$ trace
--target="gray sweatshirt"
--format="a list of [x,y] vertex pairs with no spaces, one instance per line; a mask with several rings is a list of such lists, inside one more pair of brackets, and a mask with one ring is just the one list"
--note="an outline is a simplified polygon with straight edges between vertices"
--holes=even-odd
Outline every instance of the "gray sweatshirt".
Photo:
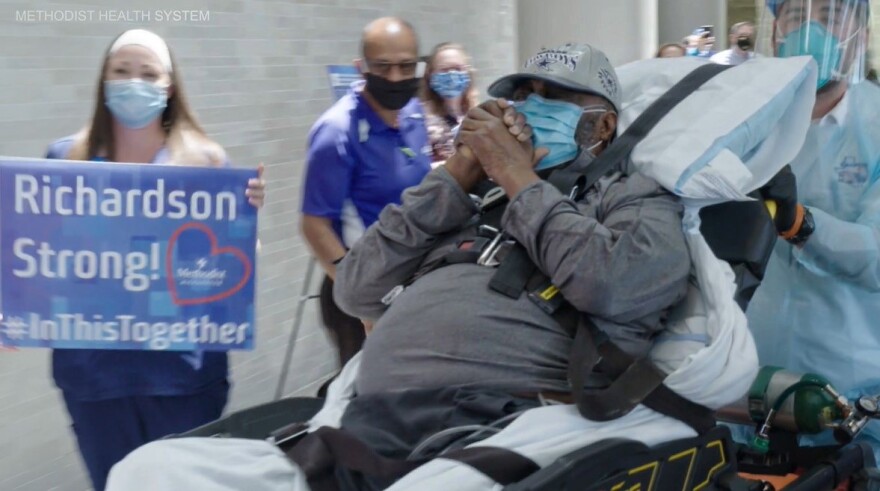
[[[364,346],[356,390],[363,394],[403,389],[460,386],[522,391],[568,391],[567,372],[572,336],[524,295],[514,300],[490,290],[488,284],[496,269],[474,264],[459,264],[440,268],[417,279],[387,307],[381,301],[395,286],[404,284],[423,266],[454,250],[458,241],[475,237],[474,217],[478,212],[476,205],[442,166],[431,172],[419,186],[406,190],[401,205],[386,206],[379,217],[338,266],[333,296],[344,311],[362,319],[379,319]],[[682,205],[654,181],[642,175],[616,173],[597,181],[580,203],[574,203],[547,182],[535,182],[512,199],[502,219],[503,228],[523,246],[539,269],[551,278],[567,300],[580,311],[585,313],[623,349],[636,356],[645,356],[655,336],[663,330],[666,311],[685,296],[690,261],[681,224]]]

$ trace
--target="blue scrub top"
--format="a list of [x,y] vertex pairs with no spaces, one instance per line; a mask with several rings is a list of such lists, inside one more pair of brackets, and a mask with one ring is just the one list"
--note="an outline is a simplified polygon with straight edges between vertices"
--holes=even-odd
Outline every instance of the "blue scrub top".
[[365,229],[375,222],[383,208],[390,203],[399,204],[404,189],[418,185],[431,169],[432,153],[429,143],[422,104],[416,97],[398,112],[398,128],[389,127],[369,105],[363,95],[364,84],[361,80],[352,85],[352,90],[322,115],[310,131],[306,173],[303,186],[302,213],[330,219],[334,229],[342,242],[349,248]]
[[[217,386],[227,384],[228,366],[227,354],[222,352],[175,352],[119,350],[79,350],[57,349],[53,351],[53,376],[56,384],[68,398],[85,401],[91,401],[136,396],[161,396],[192,395]],[[46,159],[65,159],[74,141],[72,136],[55,142],[48,148]],[[157,153],[152,163],[166,163],[170,157],[169,152],[164,148]]]

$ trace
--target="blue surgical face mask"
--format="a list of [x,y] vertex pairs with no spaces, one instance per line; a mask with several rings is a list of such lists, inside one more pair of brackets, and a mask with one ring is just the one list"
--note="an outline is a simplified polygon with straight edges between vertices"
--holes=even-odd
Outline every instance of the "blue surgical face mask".
[[143,128],[161,115],[167,105],[167,88],[156,84],[137,79],[130,79],[126,80],[104,81],[105,104],[116,119],[124,126],[134,129]]
[[[527,123],[533,128],[533,143],[536,148],[545,147],[551,152],[539,162],[535,170],[542,170],[558,166],[572,160],[578,155],[579,146],[575,139],[575,134],[582,115],[586,113],[603,113],[608,111],[604,107],[600,106],[584,108],[572,103],[546,99],[536,94],[530,94],[526,100],[515,104],[516,110],[524,115]],[[587,149],[591,151],[599,145],[597,144]]]
[[697,56],[699,55],[699,51],[697,47],[687,47],[686,50],[686,56]]
[[814,20],[802,24],[799,28],[786,35],[781,44],[778,51],[778,57],[812,56],[818,65],[819,69],[817,88],[821,88],[831,81],[834,75],[839,69],[841,54],[841,43],[837,37],[827,31],[823,24]]
[[460,96],[467,89],[471,82],[469,73],[465,71],[449,71],[447,72],[440,72],[432,74],[430,81],[430,85],[433,90],[444,99],[453,99]]

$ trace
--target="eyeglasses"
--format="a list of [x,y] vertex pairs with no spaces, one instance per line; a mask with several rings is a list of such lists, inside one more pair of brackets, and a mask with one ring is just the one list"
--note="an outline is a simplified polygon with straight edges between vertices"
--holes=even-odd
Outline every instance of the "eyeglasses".
[[541,91],[536,92],[531,82],[527,80],[519,84],[515,89],[512,95],[511,99],[515,101],[525,101],[533,92],[547,100],[558,100],[566,102],[571,102],[577,104],[576,99],[577,95],[571,91],[554,86],[546,83]]
[[466,72],[470,71],[471,67],[470,65],[462,65],[458,66],[449,66],[441,68],[436,69],[436,72],[441,73],[449,72],[453,71]]
[[397,63],[393,63],[367,60],[366,63],[371,72],[377,75],[384,76],[389,75],[394,67],[397,67],[403,76],[411,76],[415,75],[419,61],[408,61]]

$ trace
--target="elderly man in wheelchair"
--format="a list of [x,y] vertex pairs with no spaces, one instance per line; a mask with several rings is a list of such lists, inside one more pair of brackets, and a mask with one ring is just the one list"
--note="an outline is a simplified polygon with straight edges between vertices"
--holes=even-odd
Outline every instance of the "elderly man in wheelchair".
[[[741,307],[759,282],[777,231],[763,203],[748,197],[776,174],[805,137],[815,67],[802,60],[774,60],[737,72],[696,60],[652,60],[621,68],[620,80],[603,53],[588,45],[569,44],[537,53],[520,72],[495,82],[489,92],[499,98],[471,111],[459,130],[459,152],[406,193],[401,206],[389,206],[339,265],[334,295],[345,311],[376,323],[361,353],[347,365],[319,409],[313,400],[288,400],[238,415],[185,436],[230,436],[238,438],[181,438],[154,443],[134,452],[112,470],[108,490],[445,489],[768,489],[763,481],[737,477],[737,458],[727,428],[716,426],[715,411],[742,398],[759,370]],[[740,455],[751,471],[784,474],[804,465],[819,469],[830,487],[847,478],[865,475],[873,457],[858,446],[806,457],[785,436],[836,421],[840,432],[853,437],[872,415],[871,399],[852,405],[820,380],[767,370],[751,389],[745,420],[763,419],[753,452]],[[694,119],[681,117],[709,104],[718,107],[713,115],[737,114],[697,134],[683,135]],[[762,88],[731,93],[727,102],[717,102],[718,90],[745,86]],[[733,408],[728,417],[744,419]],[[743,124],[756,131],[736,132]]]

